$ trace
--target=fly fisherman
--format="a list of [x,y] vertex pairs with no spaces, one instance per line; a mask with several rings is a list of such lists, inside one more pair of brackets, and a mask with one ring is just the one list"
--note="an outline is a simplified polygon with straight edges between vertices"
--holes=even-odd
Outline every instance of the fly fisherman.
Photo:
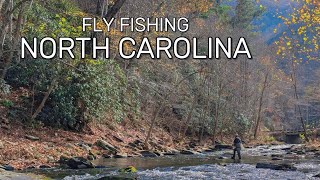
[[240,160],[241,158],[241,152],[242,142],[238,134],[237,135],[236,133],[235,138],[233,142],[234,150],[232,159],[235,159],[236,153],[236,151]]

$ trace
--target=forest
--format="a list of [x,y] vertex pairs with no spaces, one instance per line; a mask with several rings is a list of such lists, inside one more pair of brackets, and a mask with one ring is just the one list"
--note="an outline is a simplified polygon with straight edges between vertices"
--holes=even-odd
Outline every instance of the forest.
[[274,145],[285,143],[278,133],[295,133],[306,147],[320,149],[319,137],[320,119],[320,52],[319,48],[320,28],[320,2],[316,0],[224,0],[28,0],[0,0],[0,165],[22,170],[29,167],[37,167],[43,165],[56,166],[62,157],[70,158],[81,156],[91,160],[103,157],[144,156],[144,152],[159,154],[190,151],[194,152],[220,145],[232,145],[235,134],[239,135],[248,147],[270,144]]

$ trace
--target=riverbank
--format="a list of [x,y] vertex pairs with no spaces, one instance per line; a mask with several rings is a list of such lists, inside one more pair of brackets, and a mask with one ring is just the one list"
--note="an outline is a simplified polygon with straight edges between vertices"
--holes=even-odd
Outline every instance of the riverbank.
[[[186,137],[179,141],[175,140],[169,133],[160,128],[155,128],[151,139],[149,143],[149,151],[145,151],[143,140],[146,136],[146,131],[143,127],[148,127],[141,125],[137,127],[129,123],[124,122],[123,124],[113,124],[112,126],[100,125],[93,125],[89,127],[85,133],[78,133],[56,129],[44,128],[46,127],[39,128],[27,129],[18,124],[12,125],[1,126],[0,139],[0,165],[9,165],[4,169],[12,170],[12,168],[16,170],[40,168],[56,167],[61,165],[61,161],[75,157],[82,157],[90,161],[102,158],[150,157],[155,157],[164,155],[187,154],[195,154],[203,152],[211,152],[214,148],[209,137],[206,141],[200,144],[197,139]],[[268,144],[276,145],[282,143],[263,138],[255,141],[246,142],[245,146],[252,147],[257,145]],[[307,144],[304,148],[311,149],[320,150],[320,143],[315,141]],[[225,136],[222,140],[225,144],[231,144],[232,139]],[[222,145],[229,149],[231,145]]]
[[[93,125],[83,133],[78,133],[57,129],[53,129],[44,127],[40,128],[25,128],[18,124],[2,124],[0,134],[0,165],[9,165],[16,169],[36,168],[45,167],[51,167],[60,165],[59,160],[63,157],[69,158],[74,157],[83,157],[92,160],[98,158],[124,157],[141,156],[139,152],[144,149],[143,142],[146,135],[146,131],[143,125],[135,126],[124,122],[123,124],[103,125]],[[195,151],[199,150],[195,142],[190,138],[186,138],[178,142],[173,139],[171,135],[160,128],[155,128],[152,135],[149,145],[150,151],[157,153],[172,152],[192,147]],[[210,140],[208,139],[207,143],[203,143],[201,148],[210,147]]]

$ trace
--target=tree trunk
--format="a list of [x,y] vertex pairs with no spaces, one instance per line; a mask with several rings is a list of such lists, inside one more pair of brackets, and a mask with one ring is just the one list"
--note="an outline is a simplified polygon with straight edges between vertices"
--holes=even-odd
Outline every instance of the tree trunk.
[[213,136],[213,142],[215,145],[217,133],[218,122],[219,110],[219,102],[216,102],[215,107],[216,105],[215,110],[215,114],[214,118],[215,117],[214,121]]
[[186,123],[183,133],[183,136],[185,136],[189,126],[189,124],[192,118],[192,114],[196,106],[197,100],[196,102],[196,97],[194,97],[194,100],[193,100],[191,108],[187,116]]
[[106,20],[110,21],[118,12],[122,6],[123,6],[126,1],[127,0],[117,0],[113,6],[112,6],[110,10],[108,10],[107,14],[103,17],[107,19]]
[[[299,100],[299,98],[297,90],[297,84],[296,75],[296,71],[293,59],[291,62],[292,64],[292,80],[294,84],[293,83],[294,91],[294,95],[297,101]],[[302,115],[301,109],[299,104],[296,106],[298,107],[298,111],[300,116],[301,125],[302,125],[305,136],[305,139],[308,143],[309,139],[307,133],[307,131],[305,123],[303,118]]]
[[[23,5],[22,4],[18,17],[18,21],[17,19],[15,30],[13,34],[13,37],[11,43],[11,47],[9,56],[5,62],[4,67],[1,78],[4,79],[10,66],[15,53],[17,48],[18,48],[18,44],[20,36],[20,29],[22,22],[23,15],[24,9]],[[13,19],[11,18],[10,18],[11,20]]]
[[43,97],[42,101],[36,110],[35,113],[34,112],[31,118],[32,121],[37,117],[42,110],[49,96],[54,89],[54,88],[56,84],[57,78],[53,80],[50,85],[48,90],[45,94],[44,99]]
[[256,123],[254,134],[254,139],[256,139],[258,135],[259,128],[261,120],[261,114],[263,102],[263,98],[265,91],[265,90],[267,86],[268,74],[269,74],[267,71],[267,75],[266,73],[265,77],[262,90],[260,96],[259,100],[259,104]]
[[151,136],[152,131],[157,118],[159,115],[165,103],[165,100],[163,100],[160,105],[158,109],[156,111],[151,122],[147,136],[144,143],[145,148],[148,149],[148,143]]

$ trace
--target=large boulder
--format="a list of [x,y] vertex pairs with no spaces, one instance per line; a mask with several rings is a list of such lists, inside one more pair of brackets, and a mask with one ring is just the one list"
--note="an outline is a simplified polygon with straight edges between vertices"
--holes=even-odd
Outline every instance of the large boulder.
[[81,169],[94,168],[94,165],[88,160],[82,157],[73,157],[66,161],[66,163],[70,168],[75,169]]
[[190,150],[182,150],[181,149],[180,154],[191,155],[195,154],[199,154],[200,153]]
[[117,151],[117,149],[112,145],[105,141],[101,139],[99,140],[97,140],[95,144],[97,146],[105,150],[111,151],[116,153]]
[[173,156],[171,155],[176,155],[180,153],[181,152],[177,150],[172,148],[167,148],[167,151],[162,155]]
[[318,178],[320,178],[320,174],[316,174],[318,175],[314,175],[313,177]]
[[298,169],[291,164],[279,164],[263,163],[257,163],[256,168],[270,169],[275,170],[280,170],[291,171],[295,171]]
[[0,165],[0,169],[2,169],[8,171],[14,171],[15,170],[13,166],[9,165],[2,165],[1,167]]
[[156,153],[148,151],[140,151],[139,153],[144,157],[158,157],[158,155]]
[[233,149],[233,146],[224,144],[219,144],[215,145],[214,149],[220,150],[225,149]]
[[126,158],[129,156],[125,153],[118,153],[112,157],[116,158]]

